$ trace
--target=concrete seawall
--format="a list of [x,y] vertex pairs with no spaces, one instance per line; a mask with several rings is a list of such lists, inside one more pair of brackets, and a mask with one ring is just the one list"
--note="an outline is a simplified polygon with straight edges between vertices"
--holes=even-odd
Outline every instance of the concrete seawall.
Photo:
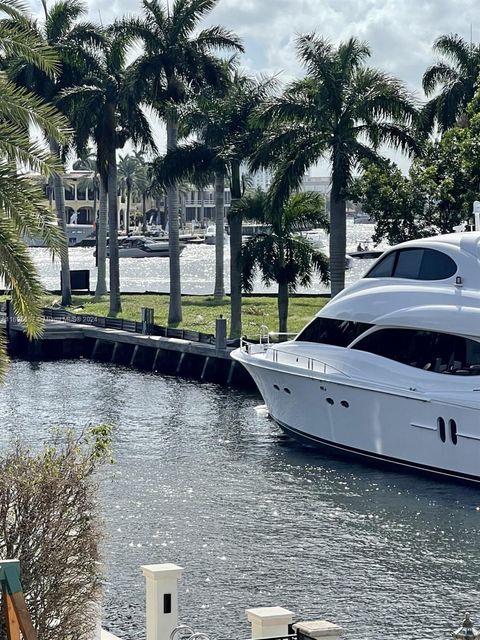
[[[204,382],[211,382],[246,389],[256,389],[255,384],[246,370],[231,359],[230,354],[233,348],[218,349],[215,345],[201,343],[185,339],[141,334],[118,329],[104,328],[85,324],[46,320],[42,338],[32,341],[28,339],[21,324],[10,323],[8,329],[8,348],[11,356],[29,360],[46,360],[87,358],[97,361],[122,365],[141,370],[195,379]],[[6,327],[5,318],[0,320],[0,325]]]

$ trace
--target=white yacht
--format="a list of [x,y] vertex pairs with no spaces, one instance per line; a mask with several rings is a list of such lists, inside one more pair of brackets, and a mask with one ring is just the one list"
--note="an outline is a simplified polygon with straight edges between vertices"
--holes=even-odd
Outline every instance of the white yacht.
[[476,482],[480,482],[480,232],[465,232],[412,241],[389,248],[363,277],[331,300],[294,339],[283,343],[243,344],[231,355],[247,368],[257,384],[271,417],[288,433],[314,444],[368,458]]
[[[69,247],[82,246],[94,246],[95,242],[95,230],[93,224],[66,224],[66,230],[67,238]],[[47,245],[43,238],[35,237],[27,237],[23,238],[28,247],[46,247]]]
[[[205,238],[205,243],[208,245],[215,245],[216,243],[216,225],[209,225],[206,230],[204,238]],[[224,242],[228,242],[228,236],[224,229]]]
[[[169,257],[170,253],[168,241],[159,241],[141,236],[126,236],[128,237],[119,238],[118,243],[119,258],[142,258],[165,257]],[[179,248],[181,254],[186,245],[180,242]],[[107,245],[107,258],[109,255],[109,250]]]

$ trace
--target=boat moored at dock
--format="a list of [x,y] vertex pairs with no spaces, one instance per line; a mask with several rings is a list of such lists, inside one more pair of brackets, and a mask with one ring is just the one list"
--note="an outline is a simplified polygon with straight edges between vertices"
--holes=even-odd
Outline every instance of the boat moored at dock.
[[477,482],[480,478],[480,232],[466,232],[407,242],[387,250],[363,278],[333,298],[294,339],[283,343],[244,344],[231,355],[245,366],[256,382],[272,418],[287,432],[311,443],[368,458]]

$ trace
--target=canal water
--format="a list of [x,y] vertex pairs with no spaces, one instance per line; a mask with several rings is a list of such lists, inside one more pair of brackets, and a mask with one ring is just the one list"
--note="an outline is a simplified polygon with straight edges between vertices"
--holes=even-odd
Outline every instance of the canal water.
[[52,426],[84,427],[87,423],[112,422],[116,463],[103,470],[99,476],[101,505],[106,526],[105,559],[108,577],[105,604],[105,626],[127,640],[144,638],[144,594],[140,564],[174,562],[186,568],[179,595],[182,621],[214,638],[243,640],[249,637],[244,611],[246,607],[275,605],[286,606],[302,619],[328,618],[342,625],[349,639],[370,640],[374,638],[438,640],[447,637],[465,609],[480,617],[480,490],[339,460],[303,447],[285,437],[273,423],[253,410],[261,401],[257,395],[80,360],[48,363],[13,362],[5,384],[0,387],[0,451],[18,436],[37,447],[48,437]]
[[[146,291],[169,292],[169,260],[165,258],[140,258],[138,259],[120,259],[120,268],[121,290],[125,292],[142,292]],[[190,244],[185,247],[180,257],[183,293],[207,295],[213,292],[215,273],[215,246],[202,244],[198,245]],[[58,260],[52,261],[50,250],[43,248],[32,248],[31,253],[45,287],[50,290],[58,290],[60,286],[60,266]],[[78,248],[69,249],[70,269],[89,269],[92,289],[95,289],[96,277],[95,261],[92,248]],[[371,238],[374,231],[374,225],[366,224],[354,224],[349,220],[347,227],[348,250],[356,250],[359,242],[366,243],[372,248]],[[372,264],[373,260],[354,260],[346,275],[347,284],[361,277],[367,268]],[[299,292],[315,293],[328,291],[328,287],[321,283],[319,277],[314,275],[311,289],[298,288]],[[225,287],[229,292],[229,244],[225,243]],[[254,291],[258,293],[267,291],[272,292],[276,291],[276,287],[267,288],[257,276],[254,285]],[[318,234],[313,236],[321,249],[327,246],[327,236],[320,229]]]

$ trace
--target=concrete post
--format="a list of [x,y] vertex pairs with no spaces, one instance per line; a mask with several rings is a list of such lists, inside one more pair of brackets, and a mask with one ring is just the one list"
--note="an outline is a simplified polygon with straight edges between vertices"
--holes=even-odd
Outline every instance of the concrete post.
[[252,639],[284,636],[288,635],[288,626],[292,623],[294,614],[290,611],[282,607],[261,607],[246,610],[247,618],[251,625],[251,635]]
[[216,349],[220,349],[225,350],[226,348],[226,342],[227,328],[226,319],[224,319],[222,315],[216,319],[216,324],[215,339]]
[[178,580],[183,572],[183,568],[171,563],[141,566],[146,582],[146,640],[169,640],[171,632],[178,626],[178,601],[177,597],[178,587]]
[[311,639],[316,640],[322,638],[328,638],[328,640],[339,640],[343,630],[340,626],[325,620],[319,620],[315,621],[304,621],[293,624],[293,629],[297,632],[299,640],[309,640]]

